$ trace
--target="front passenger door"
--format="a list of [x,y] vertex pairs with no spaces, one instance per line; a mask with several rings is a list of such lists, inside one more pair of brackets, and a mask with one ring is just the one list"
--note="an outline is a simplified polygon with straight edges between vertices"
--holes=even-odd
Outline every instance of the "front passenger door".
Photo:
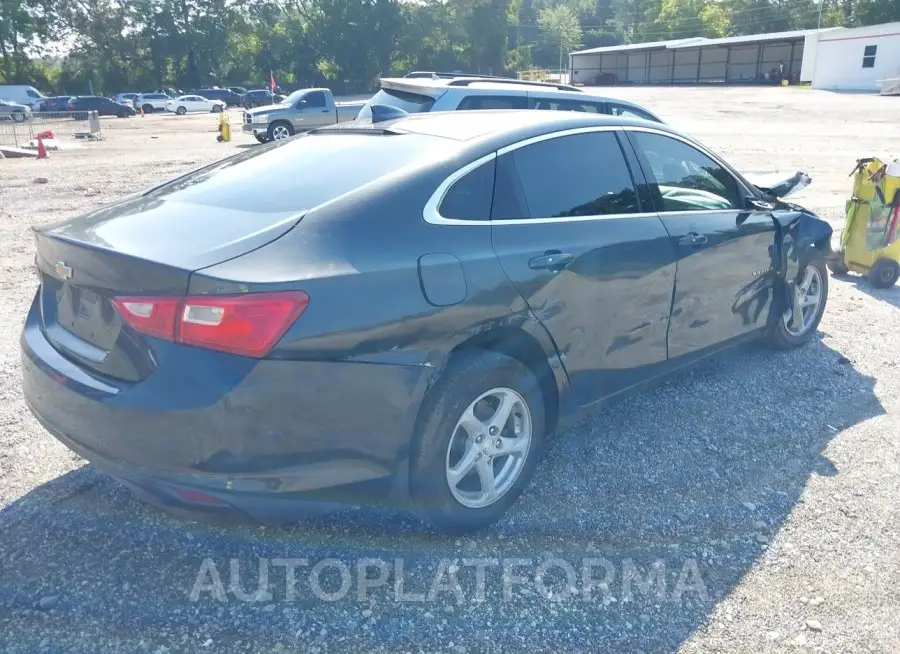
[[625,130],[636,149],[661,218],[669,234],[678,261],[668,339],[669,358],[674,358],[703,351],[765,327],[773,295],[775,224],[771,214],[745,208],[749,190],[724,166],[695,146],[673,135],[639,130]]

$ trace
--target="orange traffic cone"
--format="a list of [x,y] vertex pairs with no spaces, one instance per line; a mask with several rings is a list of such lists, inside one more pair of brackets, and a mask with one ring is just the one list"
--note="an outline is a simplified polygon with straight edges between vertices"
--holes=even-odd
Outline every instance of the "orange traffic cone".
[[49,158],[45,147],[43,141],[42,136],[38,133],[37,140],[38,159],[45,159]]

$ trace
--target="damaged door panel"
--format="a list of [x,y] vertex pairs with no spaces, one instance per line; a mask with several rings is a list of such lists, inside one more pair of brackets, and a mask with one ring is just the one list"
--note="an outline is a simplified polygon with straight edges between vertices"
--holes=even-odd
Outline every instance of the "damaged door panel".
[[772,295],[775,224],[769,211],[748,202],[753,192],[714,159],[686,141],[659,133],[634,131],[628,133],[649,183],[656,207],[667,230],[677,257],[677,272],[668,335],[668,357],[672,359],[699,352],[765,327]]
[[492,219],[493,247],[506,274],[555,341],[567,371],[574,405],[582,406],[620,391],[658,372],[667,360],[666,332],[675,272],[674,255],[665,228],[653,212],[643,212],[617,136],[612,130],[556,137],[502,153],[498,156]]

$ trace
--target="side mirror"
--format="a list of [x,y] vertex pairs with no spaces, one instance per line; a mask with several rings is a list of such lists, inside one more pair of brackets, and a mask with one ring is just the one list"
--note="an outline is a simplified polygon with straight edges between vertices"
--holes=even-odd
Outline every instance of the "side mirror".
[[750,196],[746,197],[746,205],[748,209],[757,211],[770,212],[775,210],[776,206],[775,204]]

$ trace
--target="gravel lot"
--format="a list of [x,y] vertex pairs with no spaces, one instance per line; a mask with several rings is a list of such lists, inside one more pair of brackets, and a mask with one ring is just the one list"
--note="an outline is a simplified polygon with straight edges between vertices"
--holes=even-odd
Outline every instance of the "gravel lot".
[[[238,132],[231,144],[216,144],[215,117],[154,117],[104,121],[106,140],[53,154],[49,161],[0,161],[0,650],[14,652],[535,651],[734,652],[900,652],[900,365],[900,288],[874,292],[859,278],[831,279],[830,301],[817,339],[801,350],[780,354],[744,347],[612,408],[553,439],[533,485],[505,521],[485,534],[459,539],[435,535],[398,510],[350,511],[289,528],[227,527],[179,521],[146,506],[55,441],[30,416],[21,397],[18,335],[35,287],[29,226],[72,216],[255,142]],[[615,89],[697,136],[747,173],[806,170],[814,182],[798,199],[839,225],[855,159],[900,147],[899,99],[788,89],[647,89]],[[296,592],[288,591],[285,570],[296,565]],[[473,559],[487,560],[480,584]],[[360,583],[360,565],[372,584]]]

